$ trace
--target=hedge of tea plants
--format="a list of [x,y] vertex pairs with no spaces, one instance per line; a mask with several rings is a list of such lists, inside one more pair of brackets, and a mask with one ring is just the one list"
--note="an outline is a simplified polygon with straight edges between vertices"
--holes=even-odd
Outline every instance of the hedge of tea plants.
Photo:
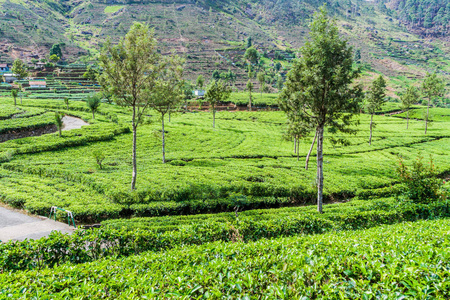
[[450,216],[450,209],[447,202],[437,202],[429,204],[416,204],[407,202],[397,205],[391,198],[386,200],[364,205],[360,203],[349,203],[345,205],[325,207],[326,214],[313,213],[307,209],[303,211],[285,209],[281,210],[253,211],[234,218],[229,215],[207,216],[199,216],[179,218],[173,217],[147,222],[119,223],[106,223],[104,228],[89,231],[79,230],[70,236],[56,233],[37,241],[11,242],[0,245],[0,271],[17,270],[50,267],[62,263],[84,263],[111,256],[118,257],[127,256],[147,251],[162,251],[182,245],[200,244],[217,241],[232,242],[243,241],[247,242],[267,238],[274,238],[285,236],[312,234],[369,228],[383,224],[393,224],[406,221],[415,221],[421,219],[445,218]]
[[199,299],[245,298],[284,299],[447,299],[450,294],[450,235],[450,221],[446,219],[376,227],[368,230],[346,231],[308,236],[299,236],[260,240],[248,243],[219,241],[196,246],[177,245],[174,249],[159,252],[150,252],[119,259],[115,258],[100,259],[93,262],[79,265],[63,264],[51,269],[0,273],[0,294],[3,298],[28,299],[72,299],[77,298],[88,299],[140,299],[162,298]]

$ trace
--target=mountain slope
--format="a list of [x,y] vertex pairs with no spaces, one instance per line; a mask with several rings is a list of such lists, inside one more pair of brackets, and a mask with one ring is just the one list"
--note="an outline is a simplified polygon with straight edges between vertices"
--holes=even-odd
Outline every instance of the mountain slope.
[[[291,0],[233,1],[204,0],[198,1],[187,0],[165,1],[93,0],[89,1],[73,0],[43,0],[39,1],[19,0],[0,0],[0,61],[11,61],[15,58],[27,59],[48,57],[48,50],[54,43],[63,43],[63,57],[69,61],[81,60],[93,61],[98,50],[107,37],[117,40],[126,33],[133,22],[146,22],[155,28],[163,53],[173,48],[188,58],[188,76],[192,79],[201,73],[210,77],[214,70],[224,72],[229,69],[236,73],[241,84],[245,79],[245,70],[242,62],[243,46],[247,38],[251,37],[255,46],[262,52],[291,50],[301,46],[308,31],[307,24],[314,11],[325,2],[330,12],[336,19],[342,32],[356,49],[360,48],[367,81],[378,72],[391,77],[398,86],[404,81],[419,78],[427,71],[437,70],[448,75],[450,58],[446,32],[441,30],[448,24],[447,19],[450,13],[446,0],[394,0],[364,1],[311,0],[295,1]],[[422,11],[427,12],[424,17]]]

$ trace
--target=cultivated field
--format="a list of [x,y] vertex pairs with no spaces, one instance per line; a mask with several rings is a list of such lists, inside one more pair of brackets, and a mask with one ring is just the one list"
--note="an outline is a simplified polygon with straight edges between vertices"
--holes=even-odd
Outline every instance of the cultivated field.
[[[148,111],[148,122],[138,129],[138,172],[137,191],[130,194],[131,166],[131,135],[128,129],[131,119],[130,114],[126,109],[113,105],[103,104],[94,121],[83,102],[71,102],[68,111],[62,100],[44,100],[26,99],[20,109],[36,116],[25,118],[0,120],[0,132],[11,129],[12,124],[40,127],[52,122],[53,113],[44,111],[55,109],[84,119],[92,125],[65,133],[61,138],[54,134],[7,141],[0,145],[1,201],[16,207],[21,207],[33,213],[46,215],[53,204],[73,211],[78,222],[89,223],[119,217],[205,213],[233,211],[237,205],[240,209],[265,208],[315,203],[315,156],[311,158],[309,171],[304,169],[304,160],[313,136],[300,141],[300,161],[294,151],[293,142],[284,140],[286,118],[282,112],[274,111],[244,112],[217,112],[217,129],[212,129],[212,118],[209,112],[179,113],[171,116],[171,121],[166,120],[166,164],[162,164],[160,118],[152,111]],[[431,109],[435,119],[431,124],[428,134],[424,136],[424,122],[419,119],[423,109],[418,108],[411,114],[413,119],[408,130],[402,115],[375,115],[376,126],[372,146],[368,145],[369,115],[361,115],[358,135],[345,137],[351,142],[349,146],[334,146],[325,139],[325,195],[328,202],[347,201],[356,196],[363,198],[395,195],[397,179],[395,171],[400,155],[409,163],[421,155],[427,159],[430,154],[442,173],[448,173],[450,166],[448,158],[450,129],[447,109]],[[100,170],[92,153],[97,149],[106,156]],[[11,105],[13,99],[3,98],[0,103],[11,110],[5,114],[15,113]],[[394,110],[390,102],[385,111]]]

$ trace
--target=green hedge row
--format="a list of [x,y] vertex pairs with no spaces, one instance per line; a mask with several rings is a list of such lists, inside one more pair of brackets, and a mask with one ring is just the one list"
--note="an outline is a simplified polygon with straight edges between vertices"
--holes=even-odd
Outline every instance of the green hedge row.
[[118,260],[104,259],[81,265],[59,265],[53,269],[48,269],[0,274],[0,298],[15,299],[218,299],[394,299],[448,299],[450,294],[450,251],[449,220],[439,220],[377,227],[372,229],[277,239],[263,239],[249,244],[216,242],[200,246],[180,247],[160,253],[146,253]]
[[353,211],[352,213],[338,213],[325,215],[289,216],[278,217],[276,209],[273,213],[273,218],[260,220],[249,218],[244,220],[238,219],[233,222],[208,221],[196,223],[188,226],[183,226],[176,231],[159,232],[155,230],[136,230],[105,228],[90,231],[78,230],[72,235],[65,235],[58,233],[54,233],[48,237],[36,241],[10,242],[0,245],[0,272],[48,267],[63,263],[83,263],[97,260],[102,257],[115,256],[119,257],[132,255],[147,251],[158,251],[185,245],[195,245],[217,241],[253,241],[261,239],[302,234],[313,234],[350,229],[359,229],[368,228],[384,224],[393,224],[406,221],[414,221],[420,219],[450,217],[450,208],[447,202],[439,202],[427,205],[417,205],[409,203],[399,206],[392,210]]

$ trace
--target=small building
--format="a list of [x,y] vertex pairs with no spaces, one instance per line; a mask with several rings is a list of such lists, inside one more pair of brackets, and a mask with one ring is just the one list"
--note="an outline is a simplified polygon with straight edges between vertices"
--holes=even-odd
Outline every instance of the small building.
[[8,73],[4,73],[3,76],[4,82],[8,83],[12,83],[17,80],[17,76],[16,74]]
[[41,69],[44,68],[46,64],[43,62],[37,62],[35,65],[36,70],[37,69]]
[[205,90],[194,90],[193,93],[195,96],[200,97],[204,96],[206,92]]
[[29,84],[30,88],[46,88],[46,81],[41,80],[39,81],[29,81]]
[[10,72],[10,68],[9,68],[8,64],[0,64],[0,73]]

